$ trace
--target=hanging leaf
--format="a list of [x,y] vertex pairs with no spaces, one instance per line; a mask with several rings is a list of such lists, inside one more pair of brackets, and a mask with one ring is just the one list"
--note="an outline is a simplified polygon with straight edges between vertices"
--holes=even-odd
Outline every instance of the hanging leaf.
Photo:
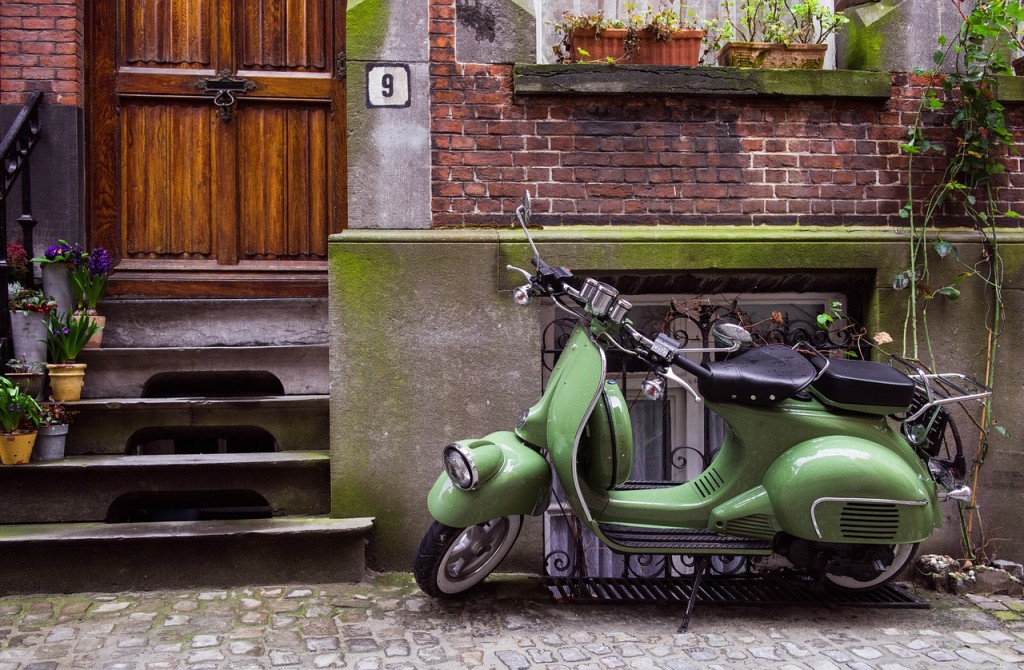
[[993,426],[993,429],[1001,435],[1001,436],[1008,437],[1009,433],[1004,426],[997,424]]
[[944,258],[955,251],[953,245],[947,241],[940,239],[934,243],[934,248],[937,254],[942,258]]
[[895,290],[904,290],[908,288],[910,284],[909,274],[906,272],[897,275],[893,280],[892,285]]
[[934,294],[937,295],[942,295],[946,297],[951,300],[958,300],[961,296],[961,292],[957,289],[951,286],[946,286],[935,291]]

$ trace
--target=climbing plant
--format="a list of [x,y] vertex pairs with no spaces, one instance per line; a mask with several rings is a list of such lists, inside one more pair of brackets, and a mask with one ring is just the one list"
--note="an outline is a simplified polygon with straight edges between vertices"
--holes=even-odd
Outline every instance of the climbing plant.
[[[904,355],[920,361],[924,348],[929,366],[935,368],[928,326],[928,306],[935,300],[958,300],[961,296],[960,284],[967,280],[984,282],[988,302],[983,382],[990,387],[995,384],[995,359],[1005,312],[1003,297],[1004,272],[996,225],[1021,215],[1000,205],[998,194],[999,175],[1005,172],[1004,156],[1015,151],[1013,134],[1006,125],[1005,110],[994,95],[996,76],[1010,73],[1008,57],[1014,50],[1024,13],[1020,0],[949,0],[964,20],[957,34],[951,38],[940,36],[932,70],[915,73],[928,81],[917,114],[900,149],[908,156],[907,179],[908,197],[899,214],[907,223],[910,243],[908,268],[893,279],[894,288],[907,290],[908,300],[904,331]],[[959,218],[976,232],[982,251],[979,258],[969,261],[936,228],[940,217]],[[977,421],[979,444],[967,477],[975,491],[992,433],[1005,433],[992,416],[990,399],[985,401]],[[971,560],[984,553],[987,542],[974,497],[961,512],[964,550]],[[945,168],[939,181],[932,187],[917,186],[917,162],[925,158],[945,160]],[[958,272],[940,283],[931,268],[936,259],[952,259]],[[938,117],[952,129],[953,143],[938,143],[930,133]]]

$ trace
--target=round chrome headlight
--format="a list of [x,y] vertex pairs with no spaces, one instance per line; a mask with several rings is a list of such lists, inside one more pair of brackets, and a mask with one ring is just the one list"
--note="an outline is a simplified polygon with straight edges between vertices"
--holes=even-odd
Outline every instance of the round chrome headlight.
[[471,490],[477,486],[479,479],[477,469],[470,450],[465,446],[453,443],[447,446],[443,452],[444,469],[455,486],[463,490]]

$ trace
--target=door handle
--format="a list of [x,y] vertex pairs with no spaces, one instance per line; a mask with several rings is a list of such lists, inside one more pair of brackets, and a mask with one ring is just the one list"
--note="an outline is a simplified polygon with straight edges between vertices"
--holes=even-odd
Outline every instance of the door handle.
[[201,91],[214,93],[213,102],[218,109],[220,117],[223,121],[230,121],[232,114],[232,108],[236,102],[236,95],[250,92],[256,88],[256,83],[248,79],[231,76],[231,72],[227,70],[221,70],[216,78],[201,79],[194,85]]

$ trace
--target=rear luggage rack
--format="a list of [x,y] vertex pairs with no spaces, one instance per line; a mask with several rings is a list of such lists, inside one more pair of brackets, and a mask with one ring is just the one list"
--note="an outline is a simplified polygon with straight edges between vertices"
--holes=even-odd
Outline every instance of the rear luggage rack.
[[911,408],[903,415],[895,417],[902,423],[902,433],[912,445],[933,457],[938,454],[949,417],[944,405],[984,399],[992,395],[992,389],[972,378],[958,373],[933,374],[898,356],[892,354],[889,364],[902,369],[915,383],[915,391]]

